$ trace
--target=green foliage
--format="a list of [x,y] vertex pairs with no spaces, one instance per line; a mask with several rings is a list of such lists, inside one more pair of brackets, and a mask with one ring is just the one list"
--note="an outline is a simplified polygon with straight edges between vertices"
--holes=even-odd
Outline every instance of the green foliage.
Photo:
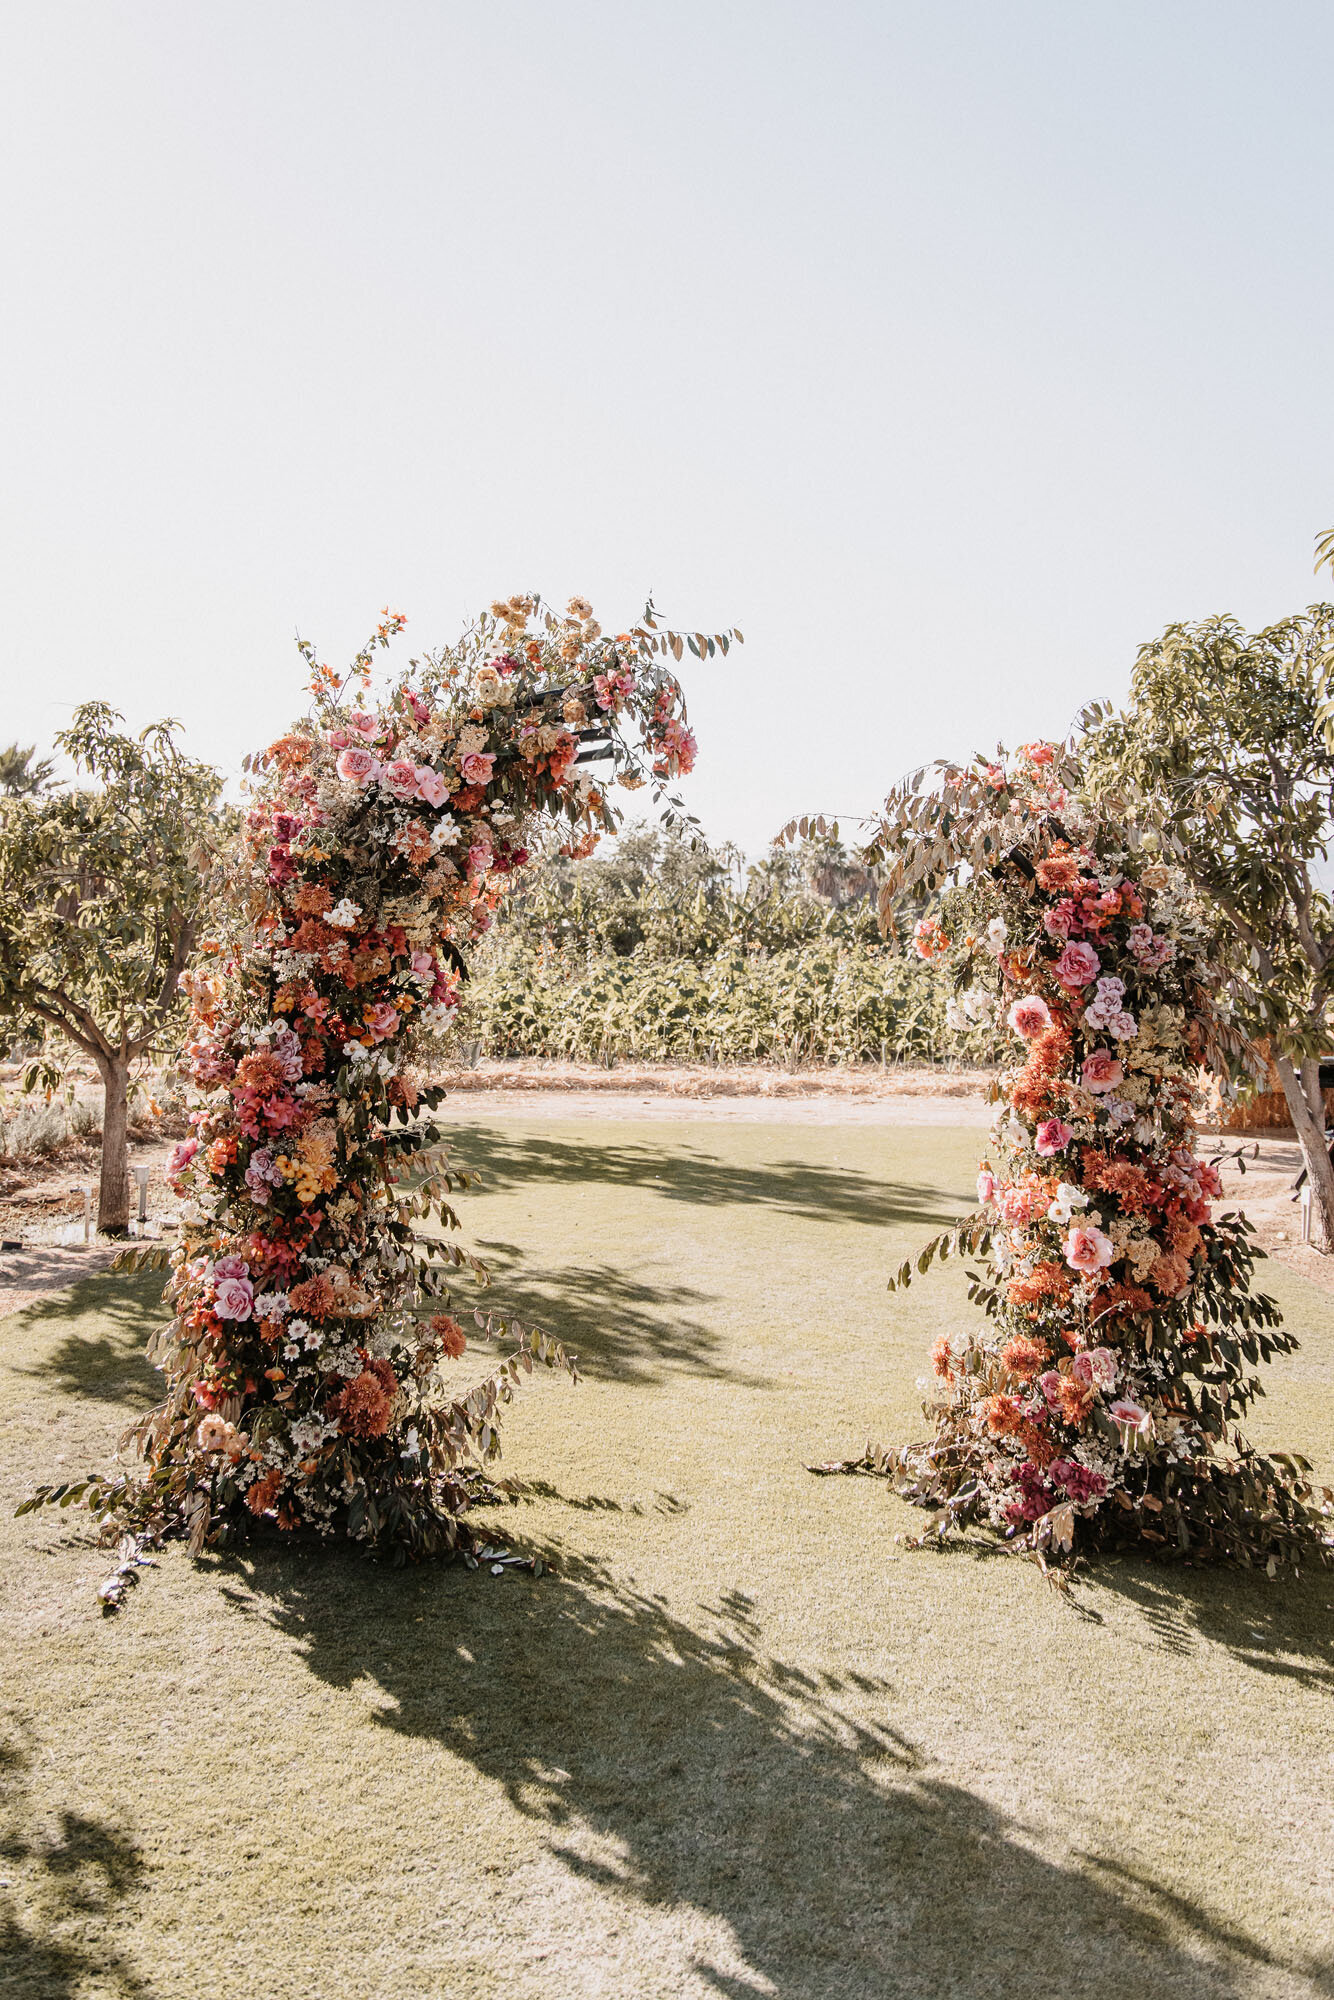
[[171,723],[155,724],[135,739],[117,731],[121,718],[103,702],[82,705],[56,743],[93,782],[91,787],[0,799],[0,1014],[36,1017],[101,1063],[114,1054],[132,1058],[152,1047],[176,1006],[179,979],[197,939],[211,816],[221,783],[212,768],[181,756]]
[[35,796],[50,788],[54,775],[54,767],[50,759],[36,760],[36,746],[20,747],[16,742],[0,749],[0,794],[13,797]]
[[[490,1055],[592,1060],[845,1063],[958,1059],[960,1039],[946,1031],[947,982],[940,972],[882,942],[875,918],[875,877],[833,837],[773,850],[749,869],[738,851],[638,828],[623,836],[610,851],[579,861],[555,855],[534,868],[475,963],[463,1027]],[[962,1045],[976,1060],[987,1060],[991,1042],[978,1034]]]
[[0,1014],[25,1025],[34,1021],[94,1059],[106,1096],[98,1228],[123,1233],[128,1202],[124,1148],[130,1070],[183,1015],[179,988],[202,924],[220,778],[210,767],[182,756],[174,740],[175,724],[161,722],[130,738],[116,727],[123,719],[104,702],[81,705],[55,743],[92,782],[88,786],[0,797]]
[[946,987],[939,973],[872,942],[841,943],[832,938],[769,952],[726,946],[707,957],[660,958],[644,947],[625,957],[543,949],[506,938],[488,953],[468,993],[464,1036],[471,1032],[489,1054],[591,1060],[845,1063],[896,1060],[925,1063],[958,1056],[958,1037],[946,1033]]
[[1087,748],[1090,786],[1137,823],[1161,834],[1168,853],[1217,920],[1245,1026],[1296,1059],[1324,1054],[1329,997],[1334,987],[1334,912],[1320,875],[1334,830],[1334,753],[1319,726],[1324,667],[1334,636],[1334,605],[1320,604],[1251,636],[1230,616],[1173,627],[1139,651],[1126,712],[1094,723]]

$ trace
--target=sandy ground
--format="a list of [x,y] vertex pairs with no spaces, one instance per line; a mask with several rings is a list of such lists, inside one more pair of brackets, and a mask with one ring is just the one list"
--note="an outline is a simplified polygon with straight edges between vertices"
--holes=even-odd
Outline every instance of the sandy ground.
[[[966,1126],[983,1134],[993,1115],[974,1072],[645,1070],[605,1072],[581,1065],[485,1065],[444,1076],[458,1112],[470,1121],[547,1120],[779,1124],[797,1126]],[[45,1163],[20,1187],[0,1196],[0,1236],[23,1247],[0,1251],[0,1318],[111,1263],[115,1247],[60,1240],[79,1231],[89,1167],[81,1160],[73,1166]],[[1246,1211],[1262,1246],[1326,1290],[1334,1292],[1334,1261],[1301,1244],[1301,1206],[1291,1200],[1291,1186],[1302,1162],[1291,1134],[1202,1134],[1202,1153],[1224,1152],[1226,1201]],[[131,1164],[151,1167],[149,1234],[170,1241],[177,1207],[162,1179],[170,1144],[133,1146]]]

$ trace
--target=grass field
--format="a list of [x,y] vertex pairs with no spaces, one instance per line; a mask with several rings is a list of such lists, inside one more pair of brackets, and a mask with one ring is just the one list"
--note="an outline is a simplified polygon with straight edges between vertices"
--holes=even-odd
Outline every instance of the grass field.
[[[1112,1561],[1064,1601],[1029,1566],[976,1548],[907,1552],[893,1538],[918,1519],[874,1481],[811,1478],[803,1464],[911,1433],[928,1343],[966,1309],[955,1268],[899,1298],[883,1292],[888,1270],[968,1198],[978,1135],[963,1130],[483,1120],[462,1109],[459,1151],[489,1174],[463,1215],[496,1271],[495,1296],[571,1340],[585,1358],[587,1381],[538,1387],[511,1418],[505,1470],[528,1490],[496,1519],[507,1537],[556,1558],[555,1576],[376,1569],[350,1554],[266,1549],[198,1566],[172,1550],[113,1622],[99,1619],[91,1590],[108,1563],[67,1516],[8,1518],[29,1483],[96,1462],[156,1381],[139,1357],[160,1281],[95,1279],[1,1329],[7,1737],[0,1996],[234,2000],[537,2000],[779,1996],[779,2000],[1309,1996],[1334,1994],[1334,1574],[1272,1584],[1259,1577]],[[1306,1346],[1274,1376],[1253,1433],[1334,1466],[1334,1303],[1279,1266],[1267,1275]]]

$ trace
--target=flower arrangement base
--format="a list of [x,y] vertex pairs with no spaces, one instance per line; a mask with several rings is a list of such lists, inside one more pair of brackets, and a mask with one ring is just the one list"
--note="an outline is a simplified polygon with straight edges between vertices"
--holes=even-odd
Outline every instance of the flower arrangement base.
[[1204,1075],[1223,1073],[1244,1055],[1218,998],[1227,988],[1181,876],[1142,844],[1135,830],[1080,796],[1074,759],[1051,744],[969,768],[944,766],[938,790],[923,794],[913,782],[894,795],[868,858],[887,868],[886,901],[906,887],[939,892],[939,910],[916,925],[917,951],[953,964],[960,1025],[1007,1024],[1021,1058],[998,1077],[991,1150],[978,1175],[978,1209],[901,1268],[890,1289],[906,1285],[941,1255],[973,1258],[968,1292],[983,1325],[934,1347],[929,1439],[829,1468],[877,1473],[935,1517],[921,1540],[977,1525],[1056,1571],[1102,1549],[1134,1547],[1156,1556],[1260,1565],[1269,1571],[1334,1558],[1334,1493],[1314,1485],[1305,1459],[1252,1450],[1239,1425],[1263,1387],[1252,1369],[1297,1349],[1272,1300],[1250,1288],[1259,1252],[1242,1213],[1220,1211],[1219,1163],[1199,1158],[1193,1106]]

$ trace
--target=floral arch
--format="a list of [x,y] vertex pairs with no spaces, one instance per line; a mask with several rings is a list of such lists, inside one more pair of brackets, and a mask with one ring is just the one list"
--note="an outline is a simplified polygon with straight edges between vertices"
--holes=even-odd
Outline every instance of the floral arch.
[[[921,1252],[919,1272],[938,1254],[977,1255],[969,1293],[983,1323],[935,1347],[930,1438],[849,1466],[889,1474],[905,1497],[933,1510],[939,1535],[970,1522],[995,1530],[1043,1562],[1125,1542],[1194,1560],[1221,1557],[1270,1567],[1334,1555],[1334,1494],[1313,1490],[1305,1460],[1253,1450],[1239,1424],[1262,1388],[1253,1366],[1297,1348],[1273,1301],[1250,1290],[1258,1252],[1244,1216],[1216,1208],[1223,1191],[1216,1168],[1199,1157],[1194,1110],[1202,1076],[1235,1073],[1247,1054],[1220,998],[1227,986],[1183,877],[1132,824],[1082,791],[1074,755],[1045,742],[968,767],[940,766],[934,788],[915,778],[892,794],[867,858],[885,868],[884,912],[905,892],[934,895],[938,907],[915,925],[916,950],[952,968],[956,1027],[1004,1027],[1017,1054],[995,1083],[997,1111],[974,1214]],[[905,1263],[891,1287],[910,1283],[914,1266]]]
[[450,1371],[464,1352],[464,1329],[448,1310],[450,1273],[469,1260],[446,1240],[422,1239],[421,1224],[455,1227],[449,1170],[431,1162],[442,1133],[429,1119],[445,1093],[413,1081],[413,1046],[453,1020],[468,948],[491,924],[541,822],[565,824],[565,852],[584,853],[619,822],[611,787],[663,789],[696,754],[673,661],[725,651],[740,633],[685,635],[660,628],[651,605],[633,629],[606,636],[581,598],[559,616],[527,595],[496,604],[454,646],[413,661],[382,702],[369,700],[372,660],[405,622],[388,613],[346,677],[333,675],[304,643],[314,699],[310,715],[249,762],[249,799],[203,966],[190,977],[194,1136],[176,1149],[170,1179],[183,1200],[183,1237],[171,1260],[172,1321],[155,1344],[168,1392],[129,1436],[143,1456],[143,1473],[44,1490],[31,1501],[82,1498],[100,1515],[144,1535],[185,1534],[193,1551],[224,1547],[261,1521],[343,1534],[405,1558],[467,1549],[466,1510],[497,1447],[498,1412],[534,1364],[572,1366],[557,1344],[501,1321],[512,1347],[487,1377],[460,1392]]

